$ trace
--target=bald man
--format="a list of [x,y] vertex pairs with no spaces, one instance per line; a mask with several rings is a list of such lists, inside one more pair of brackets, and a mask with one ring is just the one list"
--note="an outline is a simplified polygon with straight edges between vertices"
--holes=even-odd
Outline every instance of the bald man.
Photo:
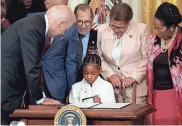
[[[43,87],[43,91],[46,96],[46,97],[53,98],[64,104],[73,84],[77,83],[78,73],[77,67],[78,65],[76,58],[76,49],[78,41],[77,32],[75,32],[75,29],[73,25],[71,28],[66,31],[64,35],[59,35],[53,38],[50,42],[52,46],[48,49],[46,53],[42,55],[41,61],[42,65],[42,69],[44,76]],[[59,5],[66,5],[68,4],[68,0],[45,0],[45,5],[47,9],[51,8],[52,6]],[[33,13],[26,15],[29,16],[33,16],[43,13],[41,12],[37,13]]]
[[15,109],[20,108],[23,96],[25,91],[26,91],[29,97],[29,104],[44,104],[59,103],[58,101],[51,99],[42,97],[43,95],[40,83],[40,72],[41,64],[40,62],[42,53],[46,38],[53,38],[58,35],[63,33],[70,27],[71,27],[75,20],[75,17],[71,10],[65,5],[58,5],[60,6],[55,6],[48,10],[45,15],[39,15],[26,18],[20,20],[15,23],[8,28],[2,35],[1,45],[2,47],[1,55],[3,60],[1,60],[2,69],[1,72],[1,114],[1,124],[9,124],[8,115],[12,113]]

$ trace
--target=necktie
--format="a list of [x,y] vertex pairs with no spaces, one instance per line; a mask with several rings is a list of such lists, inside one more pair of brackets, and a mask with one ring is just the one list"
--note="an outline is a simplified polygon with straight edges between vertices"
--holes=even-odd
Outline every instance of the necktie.
[[83,77],[82,72],[82,63],[83,51],[83,47],[82,40],[84,36],[79,34],[78,39],[79,40],[78,45],[77,53],[78,67],[78,81],[81,81]]
[[82,64],[83,50],[83,47],[82,40],[84,36],[85,35],[80,35],[79,33],[79,38],[78,47],[78,51],[77,53],[79,66],[80,68]]
[[46,35],[46,37],[44,47],[42,53],[44,55],[46,53],[50,46],[51,38],[49,35]]

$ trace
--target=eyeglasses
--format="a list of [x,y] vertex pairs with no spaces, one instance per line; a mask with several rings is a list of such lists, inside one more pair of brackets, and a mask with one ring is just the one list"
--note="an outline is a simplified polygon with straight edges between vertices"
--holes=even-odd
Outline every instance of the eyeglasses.
[[82,26],[84,24],[87,26],[91,25],[92,22],[89,20],[81,21],[83,20],[79,20],[77,21],[76,22],[76,23],[78,26]]
[[165,27],[161,27],[163,28],[154,28],[154,31],[157,33],[166,31],[167,28]]
[[110,23],[109,22],[109,26],[114,30],[121,31],[123,31],[127,28],[128,24],[124,27],[117,27],[113,25]]

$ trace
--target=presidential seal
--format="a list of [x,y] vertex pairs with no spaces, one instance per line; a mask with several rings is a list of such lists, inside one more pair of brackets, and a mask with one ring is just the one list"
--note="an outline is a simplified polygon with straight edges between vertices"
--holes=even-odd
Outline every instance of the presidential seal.
[[59,109],[55,116],[54,121],[54,125],[58,125],[56,126],[60,125],[75,126],[79,126],[81,125],[86,126],[86,117],[82,111],[78,108],[75,106],[71,105],[67,105],[62,107],[60,108],[62,109]]

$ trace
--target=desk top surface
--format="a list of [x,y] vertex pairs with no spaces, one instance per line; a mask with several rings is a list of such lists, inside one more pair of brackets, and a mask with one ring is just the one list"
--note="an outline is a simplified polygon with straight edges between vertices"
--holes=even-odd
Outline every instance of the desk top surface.
[[[144,116],[151,113],[155,111],[155,110],[151,105],[147,104],[146,105],[142,104],[132,104],[120,109],[81,109],[87,117],[92,118],[110,118],[135,119],[139,117]],[[15,110],[13,114],[10,114],[10,117],[14,117],[23,118],[21,117],[28,118],[54,118],[54,117],[58,110],[59,105],[50,105],[52,106],[46,105],[31,105],[30,104],[29,109],[19,109]]]

